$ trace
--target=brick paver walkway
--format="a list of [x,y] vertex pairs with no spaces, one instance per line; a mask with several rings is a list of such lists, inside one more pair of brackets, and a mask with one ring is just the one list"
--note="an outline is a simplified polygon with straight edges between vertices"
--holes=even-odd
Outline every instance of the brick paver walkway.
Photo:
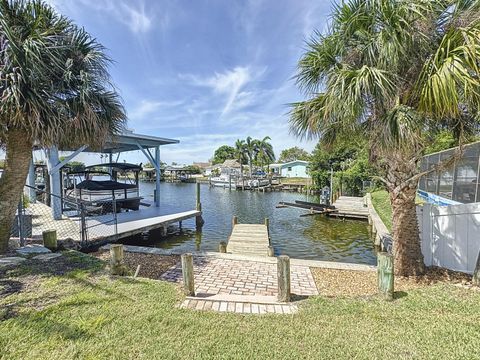
[[[195,291],[197,295],[214,294],[243,295],[251,295],[272,296],[277,295],[277,273],[276,264],[270,264],[261,262],[233,260],[214,258],[194,257],[194,273]],[[306,296],[319,294],[318,293],[314,280],[309,268],[302,266],[291,266],[291,291],[293,294]],[[162,280],[180,283],[182,281],[181,264],[176,264],[164,273],[161,277]]]
[[246,314],[264,314],[268,313],[283,314],[292,314],[298,311],[298,308],[296,304],[262,303],[234,301],[220,301],[198,298],[188,298],[179,306],[182,308],[187,308],[197,310],[209,311],[228,312]]

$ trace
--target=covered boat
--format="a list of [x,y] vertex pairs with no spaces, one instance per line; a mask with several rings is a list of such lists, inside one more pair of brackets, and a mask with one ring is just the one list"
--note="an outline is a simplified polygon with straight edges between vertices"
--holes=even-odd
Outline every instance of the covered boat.
[[138,210],[142,199],[139,194],[138,181],[139,177],[139,173],[142,169],[141,165],[125,163],[107,163],[88,166],[82,171],[68,172],[65,181],[65,196],[88,203],[88,205],[98,207],[102,213],[114,211],[121,211],[121,209],[132,210]]

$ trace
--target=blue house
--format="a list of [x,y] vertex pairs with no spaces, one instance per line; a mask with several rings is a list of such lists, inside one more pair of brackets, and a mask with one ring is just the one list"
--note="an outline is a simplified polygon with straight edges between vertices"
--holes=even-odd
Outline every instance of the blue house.
[[308,171],[308,167],[309,163],[307,161],[299,160],[295,160],[293,161],[281,164],[271,164],[270,167],[273,173],[279,176],[284,177],[290,177],[309,178]]

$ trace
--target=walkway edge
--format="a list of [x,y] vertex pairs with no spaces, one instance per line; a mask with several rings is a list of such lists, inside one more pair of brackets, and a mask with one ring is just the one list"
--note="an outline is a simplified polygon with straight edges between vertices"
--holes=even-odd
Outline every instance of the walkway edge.
[[376,246],[380,246],[384,250],[388,250],[392,243],[392,236],[390,232],[386,226],[381,219],[373,205],[371,197],[371,193],[366,193],[366,201],[368,209],[371,222],[372,228],[375,234],[375,238],[374,241]]
[[[342,270],[365,271],[376,271],[376,266],[370,265],[352,263],[348,263],[325,261],[315,260],[297,259],[291,258],[290,261],[291,265]],[[278,263],[276,257],[259,257],[224,253],[212,252],[198,252],[192,252],[193,256],[236,260],[251,261],[274,264]],[[180,255],[184,253],[183,251],[168,250],[157,248],[145,247],[128,245],[124,245],[124,251],[137,253],[163,255],[169,256],[170,255]],[[101,247],[102,250],[110,250],[110,244]]]

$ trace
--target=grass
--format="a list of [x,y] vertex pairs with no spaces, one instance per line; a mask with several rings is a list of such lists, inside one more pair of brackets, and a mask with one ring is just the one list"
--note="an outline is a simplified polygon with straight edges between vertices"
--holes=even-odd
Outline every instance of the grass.
[[282,184],[301,185],[311,185],[312,183],[311,179],[310,178],[290,177],[283,177],[279,180]]
[[[0,359],[150,359],[213,358],[264,359],[323,358],[327,359],[440,358],[480,358],[480,349],[477,345],[480,332],[480,292],[448,285],[438,285],[397,294],[398,298],[392,302],[384,302],[376,298],[328,298],[320,296],[307,300],[296,315],[242,315],[185,310],[176,307],[181,297],[177,288],[168,283],[144,279],[111,278],[102,271],[97,261],[89,261],[90,269],[73,270],[61,275],[46,272],[32,276],[28,270],[0,274],[0,337]],[[6,296],[1,287],[17,286],[16,290]]]
[[379,190],[371,193],[372,204],[383,222],[390,232],[392,229],[392,210],[389,195],[387,191],[383,190]]
[[[392,210],[389,196],[387,191],[383,190],[379,190],[371,193],[372,200],[372,204],[387,228],[391,231],[392,229]],[[426,201],[417,196],[416,200],[416,204],[419,205],[423,204]]]

